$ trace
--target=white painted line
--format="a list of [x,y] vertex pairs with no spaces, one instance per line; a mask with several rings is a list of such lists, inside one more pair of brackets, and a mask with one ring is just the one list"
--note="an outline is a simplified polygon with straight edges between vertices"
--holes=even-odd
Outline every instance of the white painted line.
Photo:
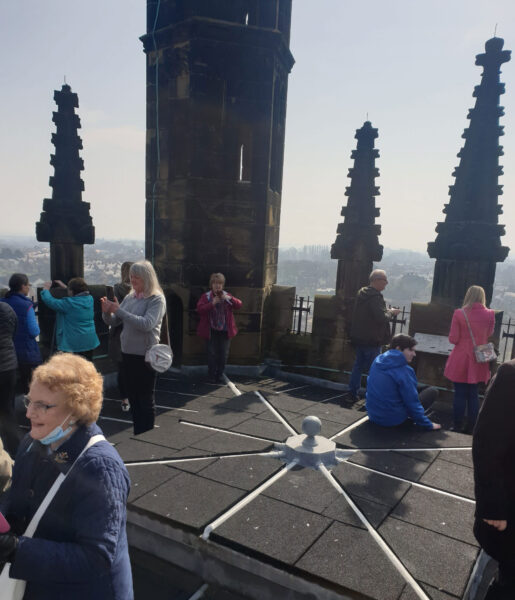
[[475,501],[469,498],[455,494],[416,482],[396,476],[352,462],[347,461],[346,464],[393,479],[399,481],[404,482],[427,491],[430,491],[468,503],[475,504]]
[[465,450],[470,451],[472,447],[433,447],[429,448],[356,448],[355,450],[362,452],[414,452],[437,451],[460,451]]
[[345,499],[376,542],[399,573],[411,587],[420,600],[432,600],[424,591],[402,563],[397,556],[373,527],[364,515],[339,483],[324,465],[320,463],[319,469],[333,486]]
[[126,467],[166,464],[168,464],[197,461],[213,459],[238,458],[250,456],[262,456],[274,458],[279,458],[284,454],[280,451],[269,451],[271,452],[249,453],[241,453],[221,455],[210,455],[206,456],[182,458],[149,460],[137,462],[125,462]]
[[267,438],[252,435],[214,427],[186,421],[180,419],[180,423],[186,425],[201,428],[207,429],[212,431],[225,433],[229,434],[267,442],[275,444],[278,440],[271,440]]
[[289,393],[289,392],[310,387],[309,385],[302,385],[304,386],[293,387],[295,388],[290,388],[286,390],[277,391],[273,391],[272,393],[277,394]]
[[345,393],[339,394],[335,396],[330,397],[320,401],[318,402],[323,403],[328,402],[328,401],[343,397],[348,395],[348,393],[346,391]]
[[104,416],[100,415],[98,419],[102,419],[117,422],[126,423],[132,425],[133,423],[133,421],[131,420],[127,420],[109,417]]
[[208,540],[211,533],[218,527],[248,504],[255,498],[289,471],[294,466],[298,463],[294,460],[286,465],[282,470],[277,473],[245,497],[221,516],[206,526],[201,536],[203,540]]
[[238,389],[232,381],[231,382],[225,374],[224,376],[223,376],[226,382],[226,383],[231,390],[235,396],[241,396],[242,394],[243,393],[239,390]]
[[269,409],[276,417],[288,430],[293,435],[298,435],[298,433],[284,418],[270,403],[268,400],[265,399],[259,391],[253,391]]
[[191,600],[200,600],[204,595],[204,594],[208,589],[208,585],[209,584],[205,583],[188,599]]
[[365,416],[349,426],[348,426],[342,430],[331,437],[329,438],[331,442],[332,441],[336,438],[342,435],[351,431],[369,419],[368,416]]
[[197,410],[186,409],[180,408],[170,407],[163,405],[157,405],[156,403],[155,407],[157,408],[169,410],[174,410],[186,412],[196,413],[200,412]]

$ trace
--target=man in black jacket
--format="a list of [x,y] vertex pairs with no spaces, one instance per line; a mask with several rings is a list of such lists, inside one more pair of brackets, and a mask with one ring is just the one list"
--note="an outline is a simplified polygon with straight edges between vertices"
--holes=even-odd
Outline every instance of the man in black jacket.
[[361,288],[358,292],[355,303],[350,332],[350,338],[355,350],[356,356],[349,383],[349,389],[350,395],[353,399],[357,398],[358,391],[360,387],[362,373],[369,370],[372,363],[380,353],[382,345],[389,343],[391,335],[390,326],[390,320],[399,313],[400,309],[393,309],[387,310],[385,302],[381,293],[388,283],[386,271],[377,269],[369,275],[369,286]]
[[482,407],[473,433],[473,457],[476,504],[474,534],[482,548],[499,563],[499,571],[498,580],[493,583],[484,600],[513,600],[515,596],[515,474],[514,470],[515,456],[515,407],[514,403],[515,375],[515,359],[501,365],[488,387]]
[[13,309],[6,303],[0,301],[0,435],[7,451],[14,457],[19,441],[19,437],[14,417],[14,404],[17,368],[17,359],[13,339],[17,325],[17,316]]

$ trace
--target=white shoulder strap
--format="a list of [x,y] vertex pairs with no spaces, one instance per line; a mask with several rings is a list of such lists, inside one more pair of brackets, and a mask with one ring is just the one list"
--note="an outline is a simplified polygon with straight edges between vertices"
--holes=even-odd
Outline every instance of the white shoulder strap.
[[32,537],[42,517],[65,479],[82,455],[91,447],[95,444],[105,439],[104,435],[98,434],[99,435],[92,436],[82,451],[72,465],[66,474],[60,473],[35,513],[30,522],[24,534],[25,537]]

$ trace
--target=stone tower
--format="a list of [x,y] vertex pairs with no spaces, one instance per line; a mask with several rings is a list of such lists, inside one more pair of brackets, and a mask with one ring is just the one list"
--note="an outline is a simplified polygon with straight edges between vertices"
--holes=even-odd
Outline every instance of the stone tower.
[[461,305],[465,292],[470,285],[480,285],[485,289],[488,305],[491,300],[497,262],[504,261],[510,248],[502,246],[500,238],[504,233],[504,226],[498,224],[498,215],[503,212],[497,198],[502,192],[502,186],[498,185],[498,178],[503,172],[498,159],[504,153],[499,145],[499,136],[503,135],[503,127],[499,125],[499,117],[505,113],[499,103],[499,96],[504,93],[504,84],[500,83],[500,65],[510,60],[510,51],[503,50],[503,39],[494,37],[485,43],[485,53],[477,55],[475,64],[484,67],[480,85],[475,87],[473,95],[476,99],[475,107],[469,111],[470,126],[462,133],[465,142],[458,155],[460,163],[453,173],[456,182],[449,189],[450,200],[443,211],[446,215],[445,222],[438,223],[436,240],[428,244],[429,257],[436,258],[431,302],[450,305],[454,307]]
[[70,85],[64,84],[60,91],[54,91],[54,99],[58,107],[52,119],[56,126],[56,132],[52,134],[52,143],[55,147],[55,154],[51,155],[50,163],[54,168],[54,175],[50,177],[49,184],[52,189],[52,199],[44,199],[40,220],[36,225],[36,237],[39,242],[50,242],[51,278],[66,282],[73,277],[83,277],[84,271],[83,244],[94,244],[95,232],[89,212],[90,204],[82,201],[81,196],[85,186],[80,176],[85,164],[78,154],[83,145],[77,131],[81,126],[79,117],[74,113],[78,105],[78,95],[72,92]]
[[383,246],[379,244],[378,237],[381,232],[381,226],[375,224],[375,218],[379,216],[380,209],[375,207],[375,196],[379,195],[379,189],[375,184],[375,178],[379,176],[379,171],[375,166],[375,159],[379,157],[379,150],[374,148],[374,141],[378,136],[377,130],[367,120],[360,129],[356,130],[357,148],[351,152],[351,157],[354,161],[354,167],[349,170],[348,176],[351,180],[350,186],[346,188],[345,194],[348,198],[347,206],[343,207],[341,213],[345,222],[338,224],[336,240],[331,249],[331,258],[338,259],[336,290],[343,298],[353,298],[361,287],[368,284],[368,278],[374,262],[382,259]]
[[231,362],[253,363],[261,357],[261,328],[263,303],[276,281],[288,75],[294,63],[289,47],[291,0],[160,0],[147,0],[147,34],[142,37],[147,62],[146,256],[154,263],[161,282],[167,293],[174,351],[185,362],[204,361],[204,347],[195,336],[195,305],[200,293],[206,289],[211,272],[224,272],[228,289],[243,300],[244,306],[238,317],[240,333],[233,342]]

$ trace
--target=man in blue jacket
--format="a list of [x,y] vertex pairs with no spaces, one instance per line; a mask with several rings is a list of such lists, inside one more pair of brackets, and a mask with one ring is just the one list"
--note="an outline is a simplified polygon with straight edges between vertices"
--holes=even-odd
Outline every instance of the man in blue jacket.
[[367,384],[366,407],[370,421],[379,425],[390,427],[400,425],[409,420],[422,428],[429,430],[436,430],[441,428],[440,424],[434,423],[426,416],[425,412],[435,400],[438,392],[435,388],[427,388],[419,395],[417,387],[417,381],[414,369],[408,365],[414,359],[416,341],[413,337],[403,334],[398,334],[393,337],[390,344],[390,349],[376,358],[371,367]]

